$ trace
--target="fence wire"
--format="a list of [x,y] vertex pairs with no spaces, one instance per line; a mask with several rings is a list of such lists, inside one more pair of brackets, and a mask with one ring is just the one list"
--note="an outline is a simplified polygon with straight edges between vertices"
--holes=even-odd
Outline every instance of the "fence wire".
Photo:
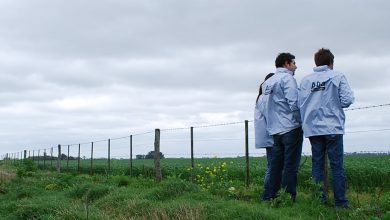
[[[245,124],[245,121],[232,122],[211,124],[173,128],[166,128],[160,129],[162,150],[168,152],[164,155],[172,157],[186,157],[192,154],[189,151],[191,144],[195,147],[194,157],[208,157],[217,155],[232,156],[245,156],[241,147],[233,151],[226,152],[224,142],[238,142],[242,141],[241,146],[244,146],[245,138],[243,134],[243,130],[241,127],[239,132],[235,131],[233,137],[228,137],[218,130],[210,130],[206,131],[202,128],[219,128],[223,129],[228,126]],[[145,152],[154,150],[154,137],[148,136],[148,134],[153,135],[156,130],[130,134],[125,136],[87,142],[67,144],[61,144],[62,148],[61,153],[67,157],[71,157],[75,160],[88,160],[111,157],[113,159],[126,157],[143,156]],[[9,153],[1,155],[1,159],[8,159],[21,160],[25,158],[37,158],[39,160],[47,157],[52,159],[58,155],[58,146],[53,147],[41,147],[32,150]],[[379,129],[371,129],[351,131],[346,131],[345,134],[384,132],[390,131],[390,128],[383,128]],[[388,107],[390,103],[374,105],[345,109],[344,111],[352,111]],[[266,153],[259,153],[252,148],[250,148],[250,156],[262,156]],[[199,151],[201,147],[196,143],[201,143],[207,146],[205,150]],[[253,134],[248,138],[252,147],[254,139]],[[190,134],[190,130],[195,132],[195,138],[191,139]],[[385,151],[368,151],[375,153],[388,153]],[[253,120],[247,120],[248,123],[253,123]],[[209,152],[220,149],[220,152]],[[182,150],[186,150],[186,153],[181,153]],[[88,166],[81,164],[77,166]],[[220,135],[210,135],[210,133]],[[251,128],[249,132],[253,132]]]

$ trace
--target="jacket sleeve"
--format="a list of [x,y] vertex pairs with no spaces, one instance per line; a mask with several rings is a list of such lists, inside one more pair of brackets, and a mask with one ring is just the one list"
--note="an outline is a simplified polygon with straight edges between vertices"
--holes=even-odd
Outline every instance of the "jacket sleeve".
[[354,94],[349,85],[345,76],[343,75],[341,78],[339,86],[339,95],[341,106],[342,108],[346,108],[350,106],[354,101]]
[[302,80],[300,86],[298,88],[298,107],[300,108],[302,106],[303,102],[304,101],[306,96],[305,86],[305,82],[306,81]]
[[288,104],[291,111],[299,111],[298,104],[298,88],[296,80],[291,76],[287,77],[285,77],[283,81],[284,85],[283,91]]

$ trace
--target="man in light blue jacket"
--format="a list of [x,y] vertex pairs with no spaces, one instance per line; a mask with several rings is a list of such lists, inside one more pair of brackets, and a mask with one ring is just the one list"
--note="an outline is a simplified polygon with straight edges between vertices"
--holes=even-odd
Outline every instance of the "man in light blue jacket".
[[[327,152],[332,171],[334,197],[336,207],[348,207],[348,201],[346,197],[346,180],[343,162],[343,139],[345,119],[345,115],[343,109],[348,107],[354,102],[354,95],[344,75],[340,72],[333,70],[334,57],[330,50],[322,48],[314,56],[316,66],[313,73],[303,78],[300,86],[299,99],[299,103],[305,136],[309,138],[312,148],[312,174],[317,184],[324,181],[324,169],[326,153]],[[323,191],[322,198],[323,203],[327,201],[327,196]]]
[[273,77],[264,82],[262,86],[263,94],[265,101],[265,105],[262,113],[265,117],[267,122],[267,131],[273,136],[274,142],[272,153],[271,170],[269,188],[264,191],[262,198],[264,200],[269,200],[275,198],[277,193],[281,187],[285,188],[286,192],[290,193],[293,201],[295,201],[296,195],[297,175],[301,157],[303,137],[303,133],[301,127],[300,115],[298,105],[298,93],[296,80],[293,76],[296,69],[295,56],[289,53],[280,53],[275,61],[276,71]]

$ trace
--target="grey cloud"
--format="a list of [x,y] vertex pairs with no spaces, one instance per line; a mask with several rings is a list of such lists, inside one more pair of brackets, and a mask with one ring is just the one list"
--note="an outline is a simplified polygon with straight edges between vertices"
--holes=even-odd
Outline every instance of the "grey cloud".
[[[143,3],[119,1],[102,2],[91,5],[86,2],[72,1],[62,2],[41,1],[36,4],[26,3],[14,8],[15,12],[9,13],[6,7],[2,12],[8,24],[8,28],[3,28],[4,37],[19,39],[11,48],[29,49],[38,53],[48,53],[52,56],[108,57],[149,55],[151,54],[166,55],[179,48],[193,48],[205,46],[226,45],[243,41],[267,45],[271,51],[280,48],[288,48],[292,43],[297,45],[300,50],[317,45],[318,43],[336,45],[342,48],[357,50],[361,48],[371,48],[375,45],[388,45],[387,40],[389,33],[383,21],[389,18],[382,1],[378,4],[364,4],[351,1],[319,3],[306,1],[290,3],[278,2],[272,4],[258,1],[251,1],[240,3],[233,1],[219,1],[212,3],[204,1],[192,1],[183,3],[179,1],[172,1],[162,3],[150,2]],[[356,43],[365,40],[370,36],[375,36],[373,40],[360,45]],[[278,35],[284,35],[289,36],[289,40],[274,38]],[[304,40],[315,37],[315,41]],[[376,46],[374,50],[380,50],[381,46]],[[355,49],[349,46],[355,42]],[[368,16],[367,11],[375,12]],[[282,10],[287,7],[291,10]]]
[[[390,77],[388,49],[390,33],[386,23],[390,18],[387,9],[390,3],[386,1],[336,1],[318,2],[305,0],[292,2],[278,1],[175,1],[171,0],[162,2],[150,1],[56,1],[42,0],[38,1],[1,1],[0,6],[0,120],[1,146],[10,146],[3,151],[25,146],[65,143],[97,139],[126,134],[130,131],[148,130],[153,128],[208,123],[224,120],[232,121],[252,118],[254,101],[258,87],[267,73],[274,70],[274,59],[278,53],[287,51],[295,54],[298,67],[296,74],[297,81],[312,71],[314,51],[322,47],[328,47],[335,53],[335,68],[345,73],[356,95],[355,107],[387,102],[383,94],[387,94]],[[385,127],[388,121],[385,113],[380,113],[381,121],[373,110],[366,113],[351,114],[347,120],[352,120],[351,128],[360,128],[375,118],[368,127]]]

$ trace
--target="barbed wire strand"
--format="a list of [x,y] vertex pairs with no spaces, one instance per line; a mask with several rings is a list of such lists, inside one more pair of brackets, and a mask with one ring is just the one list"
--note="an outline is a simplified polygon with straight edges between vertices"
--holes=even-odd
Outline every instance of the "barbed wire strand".
[[[198,142],[217,141],[233,141],[244,140],[244,138],[206,138],[202,139],[196,139],[193,141]],[[386,128],[384,129],[374,129],[368,130],[352,131],[348,131],[344,133],[360,133],[373,132],[390,131],[390,128]],[[164,141],[164,143],[179,143],[187,141],[190,141],[190,139],[175,139],[171,140],[167,139],[169,140]],[[144,144],[151,144],[149,143],[144,142],[142,143],[133,145],[133,148],[144,147],[142,146],[148,147]],[[41,149],[36,149],[33,151],[40,151],[49,150],[52,148],[45,148]],[[127,138],[130,136],[125,136],[123,137],[111,139],[109,140],[115,140]],[[103,141],[108,141],[108,139],[104,139],[104,140],[95,141],[94,143],[105,142]],[[79,145],[90,144],[93,142],[84,142]],[[78,146],[79,144],[69,144],[69,146]],[[247,138],[250,140],[254,140],[256,138],[252,137]],[[14,152],[17,153],[19,152]]]
[[[240,121],[238,122],[234,122],[222,123],[205,125],[193,126],[193,128],[203,128],[220,126],[224,126],[245,123],[245,121]],[[385,104],[373,105],[346,109],[343,111],[350,111],[375,108],[390,106],[390,102]],[[70,145],[68,146],[82,145],[92,143],[92,142],[97,143],[101,142],[108,141],[108,139],[103,139],[105,140],[101,140],[86,142],[81,143],[65,144],[60,144],[63,146]],[[192,127],[182,127],[178,128],[170,128],[160,129],[160,131],[170,131],[183,130],[191,128]],[[348,132],[345,133],[359,133],[366,132],[381,131],[385,131],[390,130],[390,129],[381,129],[377,130],[368,130],[364,131]],[[131,136],[138,136],[152,133],[155,131],[147,131],[149,132],[137,133],[136,133]],[[115,140],[127,138],[130,136],[124,136],[122,137],[112,138],[109,140]],[[248,120],[248,122],[254,122],[254,120]],[[36,149],[39,150],[43,150],[41,149]]]
[[[246,153],[231,153],[227,154],[215,153],[204,153],[200,154],[196,154],[194,155],[196,159],[203,159],[202,156],[208,156],[203,158],[211,158],[209,157],[220,159],[224,159],[227,157],[225,156],[232,157],[244,157]],[[370,154],[385,155],[389,155],[390,151],[356,151],[352,152],[344,152],[344,155],[349,155],[353,156],[355,154]],[[128,160],[130,155],[128,154],[115,154],[113,155],[112,155],[111,159],[116,159],[121,158],[127,160]],[[180,156],[184,158],[190,158],[190,154],[174,154],[166,153],[165,156]],[[302,157],[304,157],[306,161],[301,162],[300,168],[301,167],[306,163],[307,158],[311,156],[310,154],[306,154],[302,151]],[[250,153],[250,157],[257,156],[266,156],[266,155],[265,151],[264,153]],[[22,157],[16,157],[17,151],[16,153],[12,153],[8,153],[8,159],[9,157],[10,159],[12,154],[14,155],[12,158],[17,159],[22,159]],[[94,160],[99,160],[103,159],[106,160],[107,158],[103,156],[104,157],[95,157]],[[86,156],[85,160],[90,160],[91,158]],[[175,157],[171,159],[181,159]],[[4,159],[5,157],[6,153],[3,157]],[[48,154],[47,157],[51,157]],[[44,154],[40,155],[39,156],[43,156],[43,155]],[[36,157],[38,157],[38,156],[37,154]]]
[[126,136],[120,137],[110,139],[111,141],[115,140],[126,139],[130,137],[130,135]]
[[132,134],[132,136],[138,136],[147,134],[154,133],[154,131],[147,131],[149,132],[145,132]]
[[211,127],[222,126],[233,125],[238,124],[242,124],[246,122],[244,121],[240,121],[238,122],[223,123],[215,124],[203,125],[197,126],[193,126],[193,128],[204,128]]
[[388,104],[384,104],[374,105],[361,107],[351,108],[350,109],[348,108],[343,111],[350,111],[357,110],[366,109],[377,108],[381,107],[390,106],[390,103],[386,103]]
[[386,128],[384,129],[377,129],[367,130],[353,131],[348,131],[344,133],[359,133],[372,132],[385,131],[389,131],[390,129],[390,128]]

